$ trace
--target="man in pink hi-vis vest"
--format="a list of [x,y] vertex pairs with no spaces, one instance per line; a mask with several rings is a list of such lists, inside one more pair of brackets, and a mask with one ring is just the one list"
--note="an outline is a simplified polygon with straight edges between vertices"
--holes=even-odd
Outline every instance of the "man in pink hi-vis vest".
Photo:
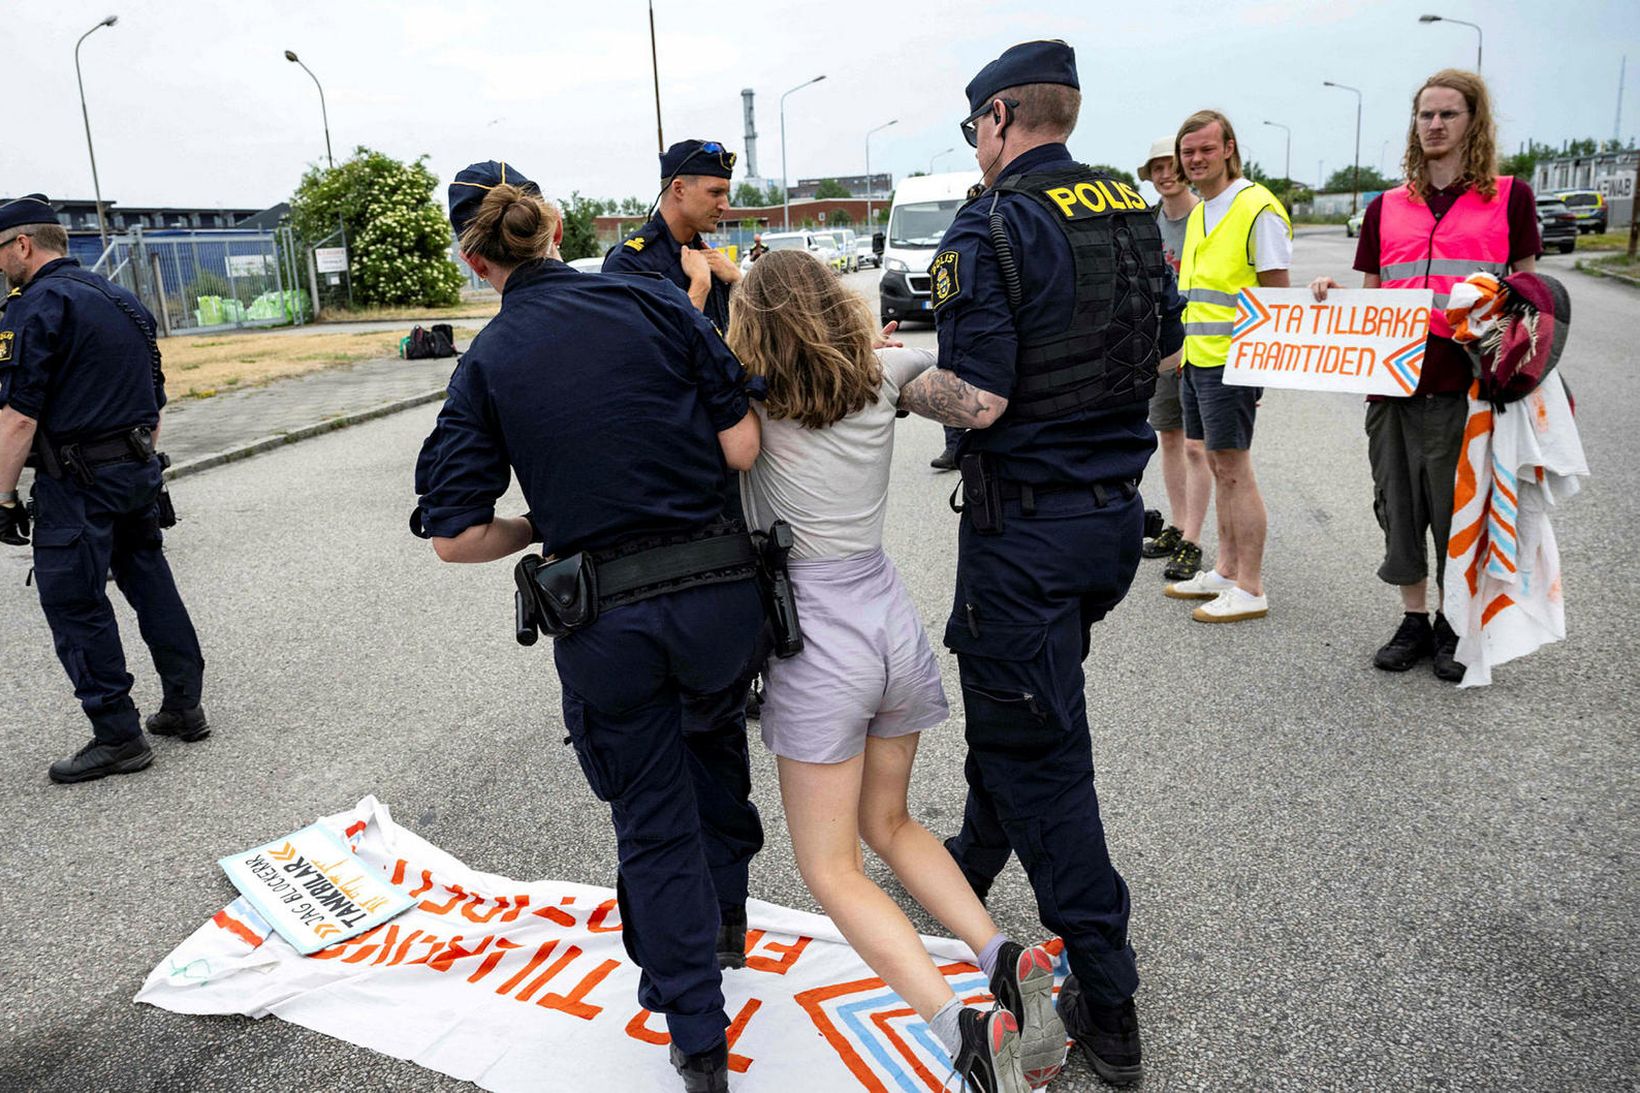
[[[1428,609],[1429,543],[1433,539],[1436,580],[1439,585],[1452,516],[1453,488],[1467,414],[1471,367],[1467,352],[1454,341],[1442,312],[1452,286],[1478,270],[1503,274],[1533,270],[1541,245],[1534,196],[1525,181],[1496,175],[1495,129],[1487,87],[1478,74],[1448,68],[1428,78],[1414,96],[1404,163],[1406,184],[1377,197],[1365,212],[1354,268],[1363,274],[1363,288],[1433,288],[1435,307],[1419,385],[1410,397],[1369,396],[1365,422],[1374,484],[1374,512],[1385,536],[1385,556],[1378,577],[1399,588],[1405,615],[1391,639],[1374,654],[1375,667],[1401,673],[1432,657],[1435,676],[1452,683],[1463,679],[1464,667],[1455,660],[1457,637],[1438,608],[1432,624]],[[1323,276],[1310,284],[1318,301],[1340,283]]]

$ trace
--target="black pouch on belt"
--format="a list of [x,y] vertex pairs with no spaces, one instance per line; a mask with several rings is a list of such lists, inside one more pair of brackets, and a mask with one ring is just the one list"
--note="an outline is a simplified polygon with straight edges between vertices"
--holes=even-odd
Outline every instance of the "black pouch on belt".
[[987,453],[980,452],[962,455],[959,465],[963,503],[960,511],[968,516],[974,531],[980,534],[999,534],[1003,529],[1001,483],[995,474],[992,462]]
[[552,637],[560,637],[591,624],[598,617],[598,598],[596,572],[590,556],[579,552],[562,559],[548,561],[532,555],[524,557],[515,568],[515,581],[534,607],[534,618],[541,631]]

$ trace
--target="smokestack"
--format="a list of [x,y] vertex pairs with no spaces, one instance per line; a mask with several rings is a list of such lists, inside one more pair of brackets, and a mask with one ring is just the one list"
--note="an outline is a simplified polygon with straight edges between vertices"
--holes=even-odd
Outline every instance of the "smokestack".
[[742,90],[744,121],[744,145],[748,177],[761,178],[757,167],[756,144],[757,135],[755,126],[754,89],[748,88]]

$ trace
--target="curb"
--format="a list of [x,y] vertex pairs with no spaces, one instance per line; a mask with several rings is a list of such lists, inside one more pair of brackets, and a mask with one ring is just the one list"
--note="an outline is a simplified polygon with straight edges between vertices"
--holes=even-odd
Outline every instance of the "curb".
[[1586,264],[1582,261],[1578,261],[1574,268],[1579,271],[1589,275],[1617,281],[1633,287],[1640,287],[1640,278],[1627,275],[1604,269],[1592,263]]
[[267,452],[300,441],[386,416],[445,398],[445,387],[385,403],[352,413],[340,415],[315,424],[270,436],[174,465],[165,472],[164,478],[167,482]]

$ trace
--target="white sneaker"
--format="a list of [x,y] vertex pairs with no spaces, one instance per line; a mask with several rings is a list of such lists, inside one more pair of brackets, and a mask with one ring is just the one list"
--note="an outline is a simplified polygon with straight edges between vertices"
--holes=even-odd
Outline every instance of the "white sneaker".
[[1255,596],[1233,585],[1210,602],[1198,607],[1193,611],[1192,616],[1197,622],[1212,623],[1227,623],[1262,618],[1268,614],[1267,595]]
[[1188,580],[1168,584],[1164,589],[1164,594],[1170,598],[1181,599],[1213,599],[1226,591],[1236,587],[1234,580],[1220,575],[1214,567],[1202,570]]

